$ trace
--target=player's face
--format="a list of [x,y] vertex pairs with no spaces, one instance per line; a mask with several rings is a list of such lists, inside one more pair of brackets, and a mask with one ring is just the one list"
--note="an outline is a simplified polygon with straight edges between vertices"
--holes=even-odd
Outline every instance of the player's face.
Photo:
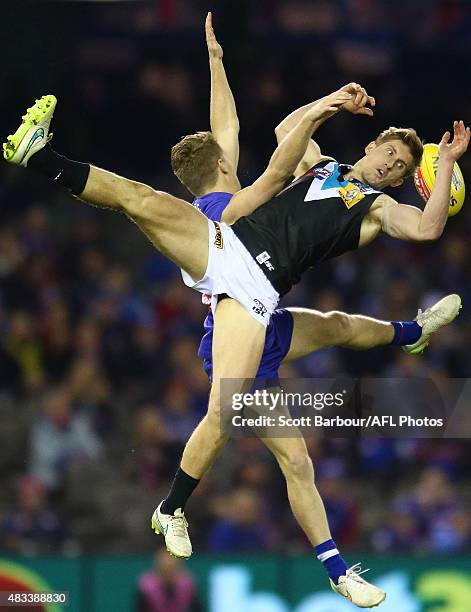
[[373,141],[365,148],[366,155],[361,161],[360,168],[362,175],[362,179],[365,182],[378,189],[399,186],[403,181],[413,161],[412,155],[407,145],[400,140],[393,140],[376,145]]

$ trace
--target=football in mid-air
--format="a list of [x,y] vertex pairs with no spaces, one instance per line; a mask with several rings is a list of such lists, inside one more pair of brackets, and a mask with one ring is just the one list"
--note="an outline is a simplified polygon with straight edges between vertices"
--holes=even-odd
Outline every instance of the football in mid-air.
[[[439,156],[439,148],[437,144],[430,143],[425,145],[421,162],[414,175],[414,180],[417,191],[421,195],[425,202],[429,199],[435,182]],[[451,190],[448,216],[455,216],[461,209],[463,205],[465,197],[465,184],[461,170],[456,161],[453,168]]]

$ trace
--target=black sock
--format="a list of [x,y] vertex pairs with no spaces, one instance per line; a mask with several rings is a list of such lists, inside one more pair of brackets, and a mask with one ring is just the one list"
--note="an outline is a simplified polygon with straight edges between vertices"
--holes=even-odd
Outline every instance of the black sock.
[[75,195],[79,195],[84,191],[90,170],[90,165],[88,164],[74,161],[58,154],[47,144],[44,148],[32,156],[28,163],[28,168],[32,168],[45,176],[70,190]]
[[185,505],[191,495],[198,484],[199,480],[192,477],[185,473],[180,467],[177,471],[168,496],[167,497],[162,504],[161,511],[165,514],[169,514],[173,515],[176,509],[180,508],[184,510]]

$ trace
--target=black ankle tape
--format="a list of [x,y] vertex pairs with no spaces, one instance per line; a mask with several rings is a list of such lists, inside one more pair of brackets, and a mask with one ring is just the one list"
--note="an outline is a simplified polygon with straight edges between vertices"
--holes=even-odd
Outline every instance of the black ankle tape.
[[57,153],[47,144],[44,148],[32,156],[28,163],[28,167],[42,174],[51,180],[63,186],[69,190],[75,195],[79,195],[84,191],[88,178],[90,170],[90,164],[73,161]]
[[160,510],[165,514],[169,514],[173,515],[176,509],[180,508],[184,510],[186,503],[200,481],[192,477],[185,472],[184,472],[181,467],[177,471],[168,496],[163,503]]

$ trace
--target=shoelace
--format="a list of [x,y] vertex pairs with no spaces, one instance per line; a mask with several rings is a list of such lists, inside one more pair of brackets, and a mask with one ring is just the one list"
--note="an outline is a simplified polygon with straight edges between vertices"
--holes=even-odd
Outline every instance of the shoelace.
[[370,571],[369,568],[365,569],[362,570],[361,565],[361,563],[359,562],[347,570],[347,577],[349,577],[353,579],[357,582],[361,584],[362,584],[362,580],[355,580],[358,578],[363,574],[364,574],[369,571]]
[[420,324],[426,319],[433,321],[441,320],[441,318],[445,315],[441,309],[433,310],[429,308],[424,311],[420,309],[418,310],[418,314],[416,318],[417,322]]
[[186,520],[183,516],[181,517],[177,516],[173,516],[170,518],[172,530],[177,537],[187,537],[187,524]]

